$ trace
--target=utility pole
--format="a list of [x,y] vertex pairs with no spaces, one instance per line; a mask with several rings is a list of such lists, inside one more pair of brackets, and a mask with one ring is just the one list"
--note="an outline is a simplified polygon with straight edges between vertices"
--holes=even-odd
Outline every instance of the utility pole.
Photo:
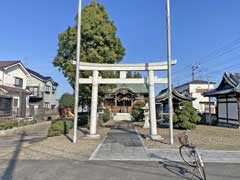
[[194,82],[195,78],[195,71],[200,67],[198,65],[194,64],[192,66],[192,79]]
[[74,114],[74,130],[73,143],[76,143],[77,141],[77,132],[78,116],[78,112],[79,94],[79,84],[80,64],[80,58],[81,40],[81,14],[82,4],[82,0],[79,0],[78,9],[78,24],[77,41],[77,52],[76,63],[75,86],[75,97]]
[[173,112],[172,95],[172,88],[171,65],[171,31],[170,14],[170,0],[167,0],[166,6],[167,20],[167,50],[168,68],[168,95],[169,113],[169,138],[170,142],[168,142],[172,145],[174,144],[173,131]]
[[[208,103],[209,107],[209,111],[208,118],[210,125],[212,124],[211,117],[211,98],[209,95],[209,99]],[[210,75],[208,75],[208,91],[210,91]]]

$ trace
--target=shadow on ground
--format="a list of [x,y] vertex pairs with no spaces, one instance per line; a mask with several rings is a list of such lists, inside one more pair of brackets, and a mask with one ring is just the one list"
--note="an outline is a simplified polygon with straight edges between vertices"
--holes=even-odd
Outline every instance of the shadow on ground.
[[9,180],[13,179],[13,177],[14,171],[16,167],[17,159],[22,148],[22,143],[24,142],[24,138],[26,135],[26,133],[22,133],[18,142],[11,158],[9,161],[8,165],[2,177],[2,180]]

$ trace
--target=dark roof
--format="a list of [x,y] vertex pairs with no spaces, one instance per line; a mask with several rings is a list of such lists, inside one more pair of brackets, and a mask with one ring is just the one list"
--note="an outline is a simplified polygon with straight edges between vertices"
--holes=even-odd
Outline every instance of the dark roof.
[[[179,92],[174,88],[172,90],[173,98],[183,101],[192,101],[196,99],[192,97],[192,96],[184,94],[182,94]],[[168,100],[168,89],[163,89],[165,90],[160,91],[159,95],[156,97],[156,101],[159,102],[165,101]]]
[[[176,88],[187,85],[192,84],[208,84],[208,81],[202,80],[192,80],[192,81],[185,83],[176,87]],[[216,84],[216,82],[210,82],[210,84]]]
[[22,62],[20,61],[0,61],[0,68],[6,68],[6,67]]
[[222,80],[219,86],[215,90],[203,93],[204,96],[215,96],[229,94],[236,94],[234,93],[240,94],[240,73],[233,73],[225,72]]
[[31,74],[35,76],[44,81],[52,80],[57,87],[58,83],[54,82],[52,78],[49,76],[44,76],[39,73],[28,68],[27,67],[27,71]]
[[111,93],[113,93],[119,90],[120,89],[128,89],[134,93],[136,93],[147,94],[148,92],[147,86],[144,84],[118,84],[117,87],[112,90]]
[[225,72],[224,76],[225,78],[226,79],[230,81],[233,85],[235,87],[237,87],[240,83],[240,73],[233,73]]

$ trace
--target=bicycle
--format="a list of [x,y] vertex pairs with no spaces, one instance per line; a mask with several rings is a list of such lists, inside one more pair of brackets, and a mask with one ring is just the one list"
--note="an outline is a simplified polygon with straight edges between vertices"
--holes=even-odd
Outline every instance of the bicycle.
[[179,141],[181,145],[179,149],[179,152],[181,157],[186,164],[194,168],[193,171],[197,168],[202,179],[202,180],[206,180],[206,176],[204,163],[201,157],[201,156],[194,145],[191,142],[190,144],[189,138],[186,132],[184,135],[184,136],[179,137]]

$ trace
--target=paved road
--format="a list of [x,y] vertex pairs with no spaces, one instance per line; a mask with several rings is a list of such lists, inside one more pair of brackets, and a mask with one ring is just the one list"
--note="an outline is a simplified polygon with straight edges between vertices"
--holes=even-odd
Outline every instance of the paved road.
[[[181,163],[169,162],[162,163],[158,162],[121,161],[78,161],[62,160],[40,161],[42,160],[34,161],[28,160],[12,161],[8,162],[0,159],[0,176],[2,180],[47,180],[45,179],[54,180],[125,180],[173,180],[190,179],[188,180],[199,179],[190,173],[190,169]],[[240,180],[240,168],[239,164],[221,164],[206,164],[207,174],[207,178],[211,180]]]

